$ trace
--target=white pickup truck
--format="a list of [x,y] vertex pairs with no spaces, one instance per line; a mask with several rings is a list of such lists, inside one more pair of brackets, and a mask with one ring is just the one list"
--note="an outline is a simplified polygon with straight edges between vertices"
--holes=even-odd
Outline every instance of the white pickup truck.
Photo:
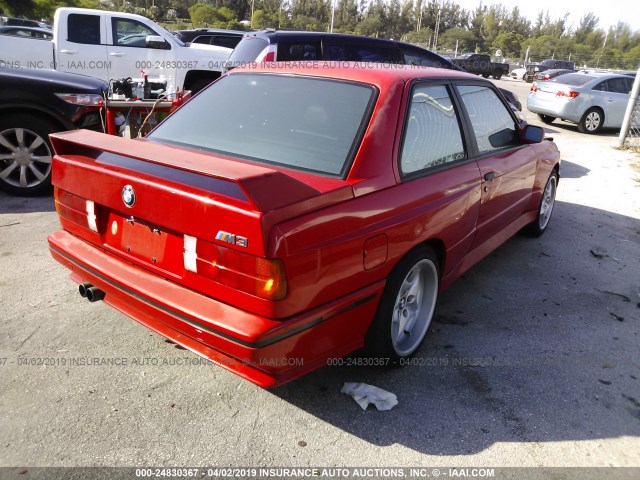
[[220,75],[232,50],[227,48],[200,44],[186,45],[164,28],[145,17],[133,14],[78,8],[60,8],[55,12],[53,41],[4,35],[0,35],[0,68],[42,68],[82,74],[106,80],[142,76],[141,71],[147,73],[150,79],[164,78],[170,86],[198,91]]

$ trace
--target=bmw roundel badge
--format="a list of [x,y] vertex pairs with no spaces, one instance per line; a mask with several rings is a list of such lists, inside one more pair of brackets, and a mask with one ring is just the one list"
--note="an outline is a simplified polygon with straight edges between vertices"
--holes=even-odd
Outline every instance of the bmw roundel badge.
[[133,207],[136,201],[136,195],[134,190],[132,186],[130,185],[126,185],[123,187],[122,194],[122,199],[124,203],[127,207]]

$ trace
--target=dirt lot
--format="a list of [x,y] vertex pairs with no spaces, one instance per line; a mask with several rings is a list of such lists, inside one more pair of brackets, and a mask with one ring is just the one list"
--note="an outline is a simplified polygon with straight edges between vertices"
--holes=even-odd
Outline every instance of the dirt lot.
[[[592,136],[579,134],[575,126],[557,122],[546,128],[562,150],[563,162],[557,204],[549,231],[539,240],[517,235],[443,293],[437,316],[413,366],[392,370],[352,367],[326,367],[302,379],[272,391],[263,390],[215,366],[192,363],[197,357],[168,343],[160,337],[103,304],[91,304],[80,298],[66,271],[49,257],[45,236],[59,227],[51,198],[23,199],[0,195],[0,411],[0,466],[307,466],[635,466],[640,465],[640,183],[632,165],[639,156],[612,148],[617,138],[614,131]],[[396,393],[400,404],[390,412],[364,411],[350,398],[339,393],[344,381],[363,381]],[[504,79],[495,83],[515,90],[525,106],[528,83]],[[87,365],[95,359],[109,359],[117,365]],[[86,365],[69,365],[71,358]]]

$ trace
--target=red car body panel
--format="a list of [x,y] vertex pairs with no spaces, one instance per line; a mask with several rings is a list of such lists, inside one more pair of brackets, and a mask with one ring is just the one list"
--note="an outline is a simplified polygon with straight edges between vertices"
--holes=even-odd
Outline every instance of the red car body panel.
[[[375,106],[347,177],[342,179],[242,160],[188,148],[169,146],[146,140],[129,140],[83,131],[52,135],[55,153],[52,179],[62,230],[48,237],[52,256],[72,271],[73,281],[90,283],[107,293],[103,301],[171,340],[264,387],[276,386],[326,364],[328,358],[343,356],[363,346],[365,335],[375,314],[388,275],[400,259],[416,246],[428,242],[440,256],[441,288],[445,288],[461,274],[535,218],[543,188],[551,172],[559,163],[559,154],[552,141],[518,147],[472,159],[448,169],[403,182],[397,160],[408,99],[414,80],[442,78],[491,84],[460,72],[406,67],[349,68],[308,68],[291,66],[277,69],[277,74],[325,77],[374,85],[378,93]],[[224,252],[282,261],[286,277],[286,296],[268,300],[186,269],[186,236]],[[123,206],[122,191],[126,184],[134,186],[138,198],[131,208]],[[221,230],[249,239],[246,245],[230,244],[216,237]],[[91,214],[96,219],[95,232],[89,227]],[[198,256],[198,265],[208,268]]]

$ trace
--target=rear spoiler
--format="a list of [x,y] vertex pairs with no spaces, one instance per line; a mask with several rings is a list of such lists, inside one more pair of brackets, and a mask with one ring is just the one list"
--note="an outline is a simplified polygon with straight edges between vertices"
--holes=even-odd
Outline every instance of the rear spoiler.
[[[281,171],[254,163],[244,162],[218,154],[152,142],[144,139],[129,139],[86,130],[78,130],[49,135],[57,157],[92,159],[107,167],[123,168],[166,178],[214,193],[218,193],[250,204],[254,210],[264,213],[280,209],[291,204],[309,201],[323,193],[296,178]],[[242,192],[233,192],[239,188]]]

